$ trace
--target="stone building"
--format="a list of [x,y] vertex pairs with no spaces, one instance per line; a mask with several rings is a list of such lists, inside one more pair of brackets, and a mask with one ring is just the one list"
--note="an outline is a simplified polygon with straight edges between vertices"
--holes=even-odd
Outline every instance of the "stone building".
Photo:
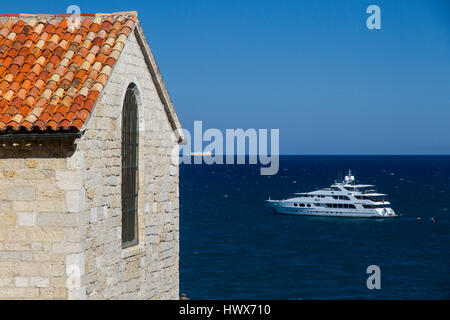
[[178,163],[171,161],[183,136],[178,133],[181,126],[138,19],[136,12],[71,16],[65,15],[0,15],[0,299],[20,298],[31,299],[179,299],[179,226]]

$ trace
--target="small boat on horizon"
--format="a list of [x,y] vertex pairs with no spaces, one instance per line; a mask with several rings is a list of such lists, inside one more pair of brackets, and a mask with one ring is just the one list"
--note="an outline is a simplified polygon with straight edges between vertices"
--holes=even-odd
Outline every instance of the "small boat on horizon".
[[211,152],[193,152],[189,155],[194,156],[213,156],[213,153]]
[[266,200],[276,213],[282,214],[315,216],[353,217],[376,218],[384,218],[397,216],[387,200],[387,194],[377,193],[374,185],[362,184],[355,184],[355,178],[350,169],[343,182],[336,182],[329,187],[306,193],[296,193],[296,197],[283,200]]

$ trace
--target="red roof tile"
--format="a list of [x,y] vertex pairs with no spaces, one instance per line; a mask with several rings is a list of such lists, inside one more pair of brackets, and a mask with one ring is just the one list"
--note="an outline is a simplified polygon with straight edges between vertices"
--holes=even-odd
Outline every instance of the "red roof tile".
[[89,15],[84,14],[78,28],[70,28],[67,18],[71,15],[0,15],[0,134],[23,129],[30,131],[63,130],[80,131],[88,120],[131,31],[134,27],[137,20],[136,12],[124,13]]

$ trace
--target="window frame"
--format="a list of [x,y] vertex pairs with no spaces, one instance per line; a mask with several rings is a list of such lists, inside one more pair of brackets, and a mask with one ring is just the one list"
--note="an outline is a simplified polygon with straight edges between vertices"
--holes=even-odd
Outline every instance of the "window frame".
[[131,85],[127,88],[123,102],[121,136],[121,203],[122,207],[121,210],[122,234],[121,243],[123,249],[139,244],[138,225],[138,208],[139,186],[139,122],[138,97],[135,85]]

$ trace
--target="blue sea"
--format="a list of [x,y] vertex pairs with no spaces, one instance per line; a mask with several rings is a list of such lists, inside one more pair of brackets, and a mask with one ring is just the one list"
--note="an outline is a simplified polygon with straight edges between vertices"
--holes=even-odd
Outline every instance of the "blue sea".
[[[450,299],[450,156],[281,156],[279,173],[273,176],[261,176],[259,165],[180,165],[180,292],[193,299]],[[378,219],[311,217],[277,215],[266,205],[264,200],[285,198],[296,192],[308,192],[332,184],[339,174],[343,175],[349,169],[355,171],[358,182],[377,185],[378,192],[387,193],[398,218]],[[369,290],[365,284],[369,275],[365,272],[369,265],[379,265],[381,272],[381,289]]]

